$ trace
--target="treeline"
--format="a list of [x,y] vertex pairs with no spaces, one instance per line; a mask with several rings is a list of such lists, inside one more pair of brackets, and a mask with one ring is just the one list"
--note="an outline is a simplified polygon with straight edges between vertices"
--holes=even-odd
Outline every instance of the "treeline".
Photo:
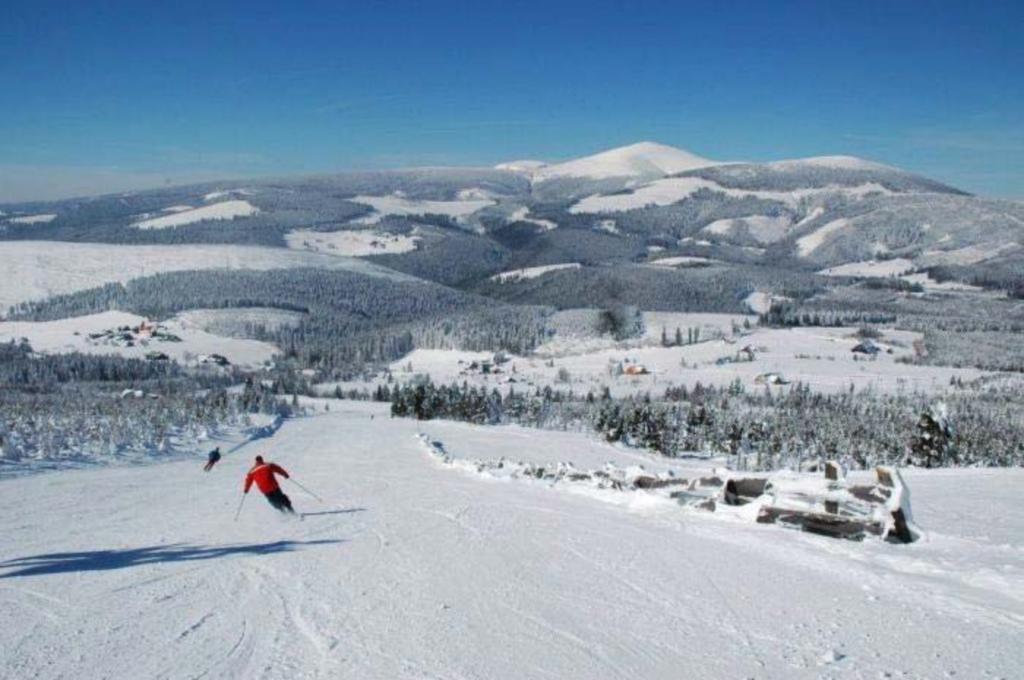
[[35,354],[27,344],[0,344],[0,464],[85,462],[134,456],[169,454],[178,448],[194,446],[226,427],[246,427],[252,413],[287,415],[293,410],[284,390],[301,388],[271,379],[260,381],[247,380],[242,390],[227,390],[228,386],[242,382],[241,375],[219,370],[185,373],[179,366],[166,362],[147,362],[117,357],[74,354],[48,356]]
[[79,382],[100,382],[165,381],[179,379],[184,375],[178,364],[170,362],[155,362],[111,356],[74,353],[50,356],[34,356],[29,343],[0,343],[0,390],[14,390],[38,392],[51,392],[63,384]]
[[836,458],[851,468],[866,468],[879,464],[935,466],[1018,466],[1024,464],[1024,424],[1016,414],[1024,403],[1024,397],[1018,391],[1005,388],[953,391],[941,408],[926,394],[885,395],[868,392],[832,394],[813,393],[804,385],[795,385],[785,393],[747,392],[740,383],[724,388],[696,386],[692,389],[672,388],[656,400],[649,395],[628,399],[613,399],[607,394],[582,396],[545,387],[531,393],[490,391],[466,385],[437,386],[427,383],[379,388],[375,398],[391,401],[393,416],[423,419],[444,418],[482,424],[514,423],[542,428],[594,431],[608,441],[651,449],[666,455],[727,456],[737,468],[764,470],[787,468],[797,469],[810,462]]
[[749,311],[744,301],[749,294],[757,290],[768,290],[791,298],[804,299],[824,290],[828,281],[823,277],[807,272],[749,265],[719,265],[681,270],[628,264],[597,266],[554,271],[535,278],[508,282],[486,281],[475,288],[476,292],[498,299],[519,304],[543,305],[563,309],[587,307],[600,308],[614,304],[632,305],[644,310],[659,311],[745,313]]
[[42,302],[21,304],[11,312],[15,319],[48,320],[118,309],[160,320],[189,309],[267,307],[299,312],[303,315],[297,323],[264,329],[257,339],[272,342],[282,349],[284,356],[302,367],[318,369],[326,376],[344,377],[371,364],[394,361],[418,347],[527,352],[545,339],[545,309],[507,305],[432,283],[401,281],[349,272],[312,269],[211,271],[166,273],[52,298]]
[[768,311],[759,315],[759,322],[762,326],[778,328],[797,327],[835,327],[854,326],[866,324],[894,324],[897,320],[897,315],[880,312],[830,310],[807,309],[787,302],[776,302],[771,304]]

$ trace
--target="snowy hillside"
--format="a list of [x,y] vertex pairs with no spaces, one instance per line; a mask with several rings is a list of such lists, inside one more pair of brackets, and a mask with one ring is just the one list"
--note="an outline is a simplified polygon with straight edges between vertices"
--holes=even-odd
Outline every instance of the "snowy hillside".
[[353,202],[370,206],[374,212],[358,221],[365,224],[375,224],[388,215],[404,216],[411,215],[415,216],[431,214],[444,215],[457,220],[462,219],[494,203],[491,199],[478,197],[462,198],[450,201],[414,200],[400,195],[374,196],[360,195],[352,198]]
[[[458,458],[573,460],[586,467],[609,459],[625,466],[649,461],[576,435],[389,419],[380,407],[348,403],[327,414],[288,423],[274,438],[232,452],[210,473],[202,473],[200,450],[190,462],[62,473],[0,482],[0,529],[5,537],[0,566],[0,608],[14,624],[0,627],[0,675],[11,678],[114,677],[129,671],[135,677],[301,678],[502,677],[671,678],[688,677],[1014,677],[1018,671],[1020,623],[1023,619],[1020,513],[1016,512],[1019,471],[909,472],[915,515],[927,537],[910,546],[836,541],[773,526],[744,523],[654,500],[644,492],[619,493],[622,502],[561,491],[536,482],[495,480],[443,466],[425,451],[415,433],[420,429]],[[302,522],[279,517],[256,492],[250,494],[234,523],[244,474],[257,452],[268,454],[326,502],[321,503],[287,480],[284,488],[305,518]]]
[[[637,340],[616,343],[604,338],[557,336],[537,348],[536,356],[509,356],[510,365],[499,372],[485,373],[470,369],[471,363],[491,360],[493,353],[419,348],[391,365],[391,372],[405,381],[421,374],[440,384],[463,383],[504,390],[552,386],[598,395],[606,386],[612,395],[624,397],[647,392],[656,394],[673,385],[703,384],[724,387],[737,383],[751,391],[764,389],[763,375],[778,375],[786,382],[778,389],[786,393],[792,383],[800,383],[820,393],[842,393],[852,389],[888,393],[911,391],[939,394],[953,379],[972,380],[985,374],[974,369],[916,365],[909,361],[919,334],[891,330],[878,342],[881,352],[867,361],[851,350],[859,344],[854,328],[832,328],[756,329],[742,335],[732,335],[730,323],[741,324],[743,316],[649,313],[647,335]],[[685,334],[693,327],[701,330],[701,341],[679,347],[662,347],[659,341],[663,327],[671,340],[677,327]],[[619,370],[629,366],[642,367],[643,373],[631,374]]]
[[405,253],[416,249],[420,237],[397,235],[377,230],[354,231],[320,232],[308,230],[297,230],[285,235],[289,248],[352,257],[362,257],[370,255]]
[[158,353],[186,365],[195,365],[208,355],[218,354],[227,358],[231,364],[254,367],[264,364],[280,351],[267,342],[214,335],[202,329],[197,319],[182,315],[159,324],[159,332],[174,338],[165,340],[158,335],[132,333],[130,341],[122,340],[118,331],[124,328],[136,328],[147,321],[144,317],[117,311],[111,311],[98,314],[46,322],[0,322],[0,342],[27,340],[36,352],[52,354],[76,352],[88,354],[107,354],[142,359],[152,353]]
[[[171,206],[170,214],[146,219],[137,222],[135,226],[140,229],[166,229],[204,221],[230,220],[239,217],[244,217],[258,214],[259,210],[246,200],[229,200],[197,208],[188,208],[184,206]],[[180,211],[176,208],[186,208]]]
[[[875,161],[839,155],[764,162],[717,162],[665,144],[641,142],[558,163],[522,159],[487,168],[426,168],[248,181],[233,188],[227,183],[172,187],[117,196],[6,206],[0,223],[0,241],[28,239],[126,244],[226,244],[298,247],[323,253],[375,257],[414,276],[446,284],[472,285],[500,271],[572,261],[588,263],[630,261],[649,246],[666,249],[665,256],[713,256],[722,262],[776,264],[787,258],[803,259],[816,270],[884,257],[903,257],[920,269],[936,266],[980,267],[958,273],[963,283],[986,275],[980,265],[1001,258],[1011,272],[1024,254],[1024,209],[1020,203],[975,197],[940,182]],[[347,229],[365,231],[368,226],[401,238],[362,243],[363,236],[340,235]],[[440,235],[408,248],[412,230]],[[720,249],[712,254],[695,248]]]
[[134,278],[163,272],[210,269],[245,269],[262,270],[301,267],[318,267],[348,270],[368,274],[408,280],[405,276],[360,260],[313,253],[296,252],[283,249],[245,246],[205,245],[144,246],[31,241],[4,242],[0,250],[0,270],[8,275],[0,290],[0,313],[15,304],[59,294],[69,293],[115,282],[125,282]]
[[581,177],[595,179],[618,177],[632,177],[643,178],[662,177],[693,169],[713,165],[717,163],[677,148],[652,142],[642,142],[617,148],[562,163],[527,168],[536,182],[561,177]]

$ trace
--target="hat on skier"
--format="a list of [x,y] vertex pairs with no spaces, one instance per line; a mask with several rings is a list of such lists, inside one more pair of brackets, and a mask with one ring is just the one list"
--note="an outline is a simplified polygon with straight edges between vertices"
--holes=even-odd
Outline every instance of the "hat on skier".
[[257,455],[255,458],[255,462],[258,464],[263,464],[264,462],[262,455]]

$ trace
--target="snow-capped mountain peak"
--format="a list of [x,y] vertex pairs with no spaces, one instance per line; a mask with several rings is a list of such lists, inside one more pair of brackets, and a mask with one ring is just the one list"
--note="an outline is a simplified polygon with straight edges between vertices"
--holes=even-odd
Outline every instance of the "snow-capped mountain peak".
[[526,167],[524,161],[501,164],[497,168],[528,172],[538,181],[563,177],[577,177],[595,179],[626,177],[650,179],[662,177],[697,168],[715,165],[719,163],[681,149],[649,141],[645,141],[556,164]]

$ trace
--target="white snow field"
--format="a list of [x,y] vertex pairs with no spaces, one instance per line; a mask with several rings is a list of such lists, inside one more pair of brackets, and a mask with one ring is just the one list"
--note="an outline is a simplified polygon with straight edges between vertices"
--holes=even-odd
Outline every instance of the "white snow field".
[[58,216],[55,214],[39,214],[33,215],[12,217],[7,220],[10,224],[25,225],[44,224],[53,221]]
[[298,267],[319,267],[344,270],[411,281],[415,279],[359,259],[257,246],[219,245],[125,245],[47,241],[8,241],[0,244],[0,271],[5,275],[0,287],[0,314],[13,304],[72,292],[158,273],[184,270],[235,269],[265,270]]
[[896,277],[914,270],[915,264],[910,260],[903,258],[894,258],[887,260],[873,260],[858,262],[853,262],[821,270],[817,273],[827,276],[846,276],[868,278],[877,278]]
[[551,272],[570,269],[577,269],[583,266],[579,263],[558,263],[560,264],[545,265],[506,271],[492,276],[491,275],[490,280],[505,283],[536,278]]
[[641,208],[653,205],[658,206],[670,205],[679,202],[700,190],[718,188],[719,185],[704,179],[692,177],[657,179],[630,192],[606,195],[592,195],[584,198],[570,207],[569,212],[576,214],[618,212]]
[[375,212],[352,221],[359,224],[377,224],[387,215],[404,216],[413,216],[431,214],[444,215],[460,221],[482,209],[496,204],[489,198],[475,198],[444,201],[410,199],[399,194],[392,194],[383,196],[374,196],[360,195],[348,200],[371,207]]
[[184,314],[159,324],[160,330],[180,337],[180,342],[162,341],[157,337],[141,340],[127,346],[103,339],[91,339],[89,335],[128,326],[134,328],[147,320],[142,316],[118,311],[109,311],[91,315],[44,322],[17,321],[0,323],[0,342],[19,341],[22,337],[28,340],[34,351],[46,354],[78,353],[112,355],[141,359],[151,352],[159,352],[183,364],[196,364],[204,355],[219,354],[227,358],[232,364],[253,367],[263,365],[281,351],[272,344],[256,340],[226,337],[208,332],[202,328],[197,319]]
[[362,257],[380,254],[400,254],[416,250],[421,237],[400,235],[378,230],[321,232],[309,230],[296,230],[285,235],[288,248],[353,257]]
[[[243,200],[229,200],[201,207],[175,211],[168,215],[142,220],[133,225],[140,229],[162,229],[171,228],[208,220],[229,220],[239,217],[251,216],[259,213],[259,209],[247,201]],[[173,209],[182,206],[172,206]]]
[[[778,201],[797,209],[802,202],[814,200],[819,201],[834,197],[841,197],[851,200],[859,200],[871,195],[892,193],[879,183],[869,182],[855,186],[830,185],[787,192],[781,191],[751,190],[731,188],[700,177],[668,177],[654,180],[634,187],[629,193],[597,194],[585,197],[570,207],[571,213],[608,213],[632,210],[649,206],[663,206],[679,202],[704,189],[738,198],[752,197]],[[760,216],[762,220],[771,218]]]
[[848,226],[850,221],[845,218],[839,218],[828,223],[818,228],[814,231],[800,238],[796,242],[797,248],[800,255],[806,257],[823,245],[828,237],[832,234]]
[[550,220],[534,218],[529,217],[529,208],[524,206],[517,209],[509,215],[508,220],[510,222],[522,221],[534,224],[541,228],[542,231],[550,231],[557,228],[557,224]]
[[649,261],[649,264],[654,266],[674,268],[679,267],[698,266],[716,263],[716,260],[704,257],[696,256],[671,256]]
[[[922,339],[920,333],[890,330],[876,343],[882,351],[870,359],[851,351],[861,341],[854,336],[856,328],[757,328],[732,336],[729,315],[683,315],[652,325],[643,340],[612,343],[602,338],[555,337],[537,349],[537,354],[525,357],[509,355],[510,360],[500,373],[485,373],[468,369],[472,362],[490,361],[494,353],[418,348],[389,366],[396,378],[403,383],[417,374],[429,376],[435,383],[468,383],[502,390],[551,386],[584,394],[589,390],[598,395],[606,385],[614,396],[627,396],[649,391],[658,395],[670,386],[703,384],[725,387],[737,380],[749,390],[762,390],[757,377],[767,373],[778,373],[789,383],[776,389],[787,390],[798,381],[813,390],[826,393],[869,389],[886,393],[909,392],[940,393],[949,388],[952,377],[967,381],[991,374],[981,370],[900,363],[896,359],[912,356],[914,341]],[[664,348],[659,343],[662,324],[671,339],[678,325],[684,338],[693,325],[701,328],[700,343]],[[634,365],[646,369],[643,375],[618,374],[617,367]],[[752,360],[742,350],[748,346],[753,354]],[[361,382],[350,387],[365,387]]]
[[[330,413],[288,422],[273,438],[248,445],[204,474],[201,459],[155,465],[71,471],[0,481],[0,616],[0,676],[7,678],[282,678],[480,678],[1004,678],[1019,677],[1024,606],[1024,518],[1019,509],[1020,470],[905,471],[923,540],[911,545],[843,542],[787,529],[729,520],[630,492],[627,501],[612,502],[524,480],[498,480],[446,466],[428,454],[416,434],[419,429],[460,458],[574,460],[583,468],[610,459],[621,465],[648,463],[647,456],[625,452],[573,434],[390,419],[381,405],[335,402]],[[253,491],[235,521],[244,473],[262,451],[326,501],[320,503],[286,480],[284,487],[305,521],[280,517]]]

